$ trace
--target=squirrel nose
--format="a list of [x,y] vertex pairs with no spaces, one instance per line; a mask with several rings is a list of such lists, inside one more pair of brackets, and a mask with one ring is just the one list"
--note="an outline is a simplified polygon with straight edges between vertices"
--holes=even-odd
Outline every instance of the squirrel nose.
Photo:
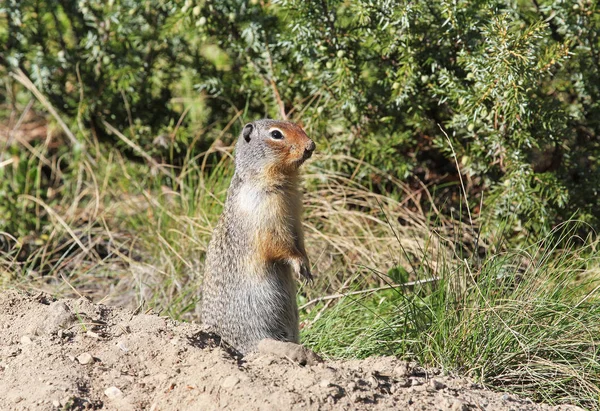
[[310,139],[310,143],[305,147],[305,150],[303,155],[303,159],[305,160],[311,157],[313,152],[314,151],[316,147],[315,143],[311,140]]

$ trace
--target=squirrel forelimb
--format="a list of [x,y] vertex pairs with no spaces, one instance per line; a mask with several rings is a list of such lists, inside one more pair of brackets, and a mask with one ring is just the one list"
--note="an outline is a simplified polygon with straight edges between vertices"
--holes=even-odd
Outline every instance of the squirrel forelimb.
[[279,261],[288,263],[297,277],[312,281],[313,279],[311,272],[309,260],[300,240],[292,241],[293,236],[287,232],[282,233],[276,230],[266,230],[262,232],[258,231],[257,240],[259,249],[259,253],[262,257],[262,260],[268,263],[279,262]]
[[289,257],[288,261],[296,275],[312,283],[313,281],[313,277],[310,268],[310,264],[308,258],[304,256],[299,257]]

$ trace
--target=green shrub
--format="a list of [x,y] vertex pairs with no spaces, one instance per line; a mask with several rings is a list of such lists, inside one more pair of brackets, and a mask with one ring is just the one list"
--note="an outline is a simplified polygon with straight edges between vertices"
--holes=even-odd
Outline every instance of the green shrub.
[[[73,118],[79,117],[103,139],[107,134],[101,121],[105,120],[119,128],[147,152],[157,155],[179,151],[187,142],[188,133],[175,134],[174,130],[180,115],[173,107],[172,99],[174,87],[184,86],[183,78],[205,64],[196,47],[188,41],[191,37],[178,21],[180,13],[178,5],[164,1],[104,1],[98,0],[64,1],[10,0],[3,7],[7,28],[1,35],[4,44],[0,64],[21,68],[57,109]],[[131,148],[113,137],[125,152]]]
[[[278,95],[288,111],[294,110],[315,136],[326,136],[329,151],[346,153],[374,164],[399,177],[422,176],[424,168],[435,175],[454,171],[453,146],[462,171],[472,178],[473,187],[491,187],[485,208],[496,221],[510,219],[513,227],[521,224],[536,231],[544,230],[573,213],[592,222],[600,213],[597,191],[600,182],[598,125],[600,88],[598,61],[600,57],[600,21],[596,2],[582,1],[575,5],[547,1],[538,3],[498,1],[364,1],[358,2],[282,0],[264,9],[243,6],[238,2],[207,2],[203,7],[201,33],[231,55],[232,67],[239,67],[236,86],[232,88],[231,75],[204,82],[202,86],[242,104],[239,95],[260,114],[277,115]],[[279,18],[278,25],[267,16]]]
[[[581,0],[577,2],[484,0],[350,1],[281,0],[272,2],[143,0],[58,2],[10,0],[2,7],[8,28],[0,32],[4,44],[0,65],[22,67],[59,110],[72,116],[80,115],[102,135],[106,134],[99,119],[108,120],[148,152],[176,163],[184,150],[202,148],[218,135],[201,131],[206,124],[225,126],[237,115],[241,121],[264,116],[279,117],[283,111],[300,120],[317,140],[322,152],[346,154],[359,158],[403,179],[423,179],[432,185],[454,183],[454,195],[441,199],[455,205],[458,191],[456,163],[467,177],[469,196],[478,204],[481,189],[487,190],[483,210],[492,221],[509,221],[511,227],[542,233],[571,215],[597,224],[600,211],[597,189],[600,184],[600,17],[596,1]],[[355,174],[369,182],[372,177],[366,169],[358,169]],[[231,140],[240,128],[237,124],[221,137]],[[385,181],[371,181],[376,190],[386,190]]]

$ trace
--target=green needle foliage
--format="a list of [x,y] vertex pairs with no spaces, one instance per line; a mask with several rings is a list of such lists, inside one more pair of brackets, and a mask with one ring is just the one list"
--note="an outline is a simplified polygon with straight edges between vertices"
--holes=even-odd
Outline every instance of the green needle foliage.
[[[508,221],[510,227],[543,233],[573,215],[595,224],[600,213],[598,190],[600,183],[600,65],[600,17],[597,0],[580,0],[575,2],[486,0],[349,1],[333,0],[224,1],[102,0],[63,1],[9,0],[0,8],[0,65],[5,74],[16,66],[24,70],[55,107],[72,118],[79,118],[99,136],[115,140],[125,153],[137,155],[130,147],[106,131],[101,120],[109,122],[149,153],[179,165],[187,150],[204,148],[220,135],[201,131],[209,124],[225,126],[236,114],[242,120],[285,113],[303,122],[325,152],[347,154],[371,163],[399,178],[446,182],[448,173],[456,174],[456,164],[469,178],[471,191],[487,190],[484,209],[493,221]],[[385,182],[372,181],[378,190],[386,190]],[[203,102],[189,102],[201,92]],[[365,172],[358,174],[367,181],[372,177]],[[233,135],[219,136],[230,141]]]

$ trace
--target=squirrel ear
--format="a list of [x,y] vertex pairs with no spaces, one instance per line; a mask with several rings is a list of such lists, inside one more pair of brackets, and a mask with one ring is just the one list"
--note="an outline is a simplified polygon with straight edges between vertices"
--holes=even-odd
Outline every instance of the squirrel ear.
[[251,140],[250,136],[254,128],[253,124],[252,123],[248,123],[244,128],[242,134],[247,143],[248,142]]

